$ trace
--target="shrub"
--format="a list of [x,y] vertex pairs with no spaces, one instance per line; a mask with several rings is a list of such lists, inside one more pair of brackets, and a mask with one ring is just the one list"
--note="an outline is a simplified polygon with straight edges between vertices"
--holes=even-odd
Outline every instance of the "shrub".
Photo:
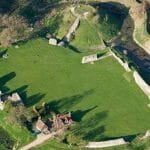
[[14,143],[15,143],[13,139],[12,140],[12,136],[11,138],[10,136],[1,126],[0,129],[0,149],[3,150],[9,150],[13,149]]
[[76,146],[81,146],[85,145],[85,141],[84,141],[79,137],[78,137],[71,133],[67,134],[69,135],[66,135],[66,139],[65,140],[67,143],[68,144]]

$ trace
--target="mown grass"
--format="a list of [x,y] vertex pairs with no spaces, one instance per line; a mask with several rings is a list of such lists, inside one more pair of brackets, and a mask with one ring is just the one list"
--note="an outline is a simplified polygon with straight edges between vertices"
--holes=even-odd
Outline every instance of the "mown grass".
[[[74,120],[77,121],[76,125],[71,130],[74,134],[79,136],[86,140],[94,141],[92,140],[110,139],[113,137],[117,137],[129,135],[133,135],[137,133],[145,132],[150,127],[149,123],[150,119],[150,111],[147,106],[148,102],[147,98],[135,83],[131,75],[129,80],[124,76],[125,70],[111,57],[107,58],[97,62],[94,64],[88,64],[82,65],[81,61],[83,54],[81,53],[75,53],[74,51],[60,47],[56,47],[48,45],[48,41],[40,39],[34,39],[22,45],[17,50],[13,47],[8,50],[9,55],[8,59],[0,59],[1,66],[0,71],[0,75],[3,76],[11,72],[15,72],[16,76],[9,81],[6,81],[5,88],[7,85],[8,91],[11,91],[19,88],[18,93],[27,93],[25,94],[21,95],[28,109],[30,109],[38,103],[46,102],[56,111],[63,112],[72,111]],[[5,111],[0,114],[0,125],[5,127],[8,131],[10,133],[22,143],[25,144],[32,137],[26,129],[7,122],[7,117],[10,113]]]

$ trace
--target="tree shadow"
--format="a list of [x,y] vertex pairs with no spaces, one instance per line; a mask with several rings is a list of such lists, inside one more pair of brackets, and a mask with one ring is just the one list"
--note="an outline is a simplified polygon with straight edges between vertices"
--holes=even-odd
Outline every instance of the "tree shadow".
[[0,78],[0,91],[1,89],[3,93],[5,93],[9,91],[10,89],[6,86],[5,85],[6,83],[13,79],[16,75],[16,73],[15,72],[11,72],[1,77]]
[[20,15],[24,16],[29,22],[30,23],[34,23],[39,20],[43,18],[45,15],[46,14],[49,12],[52,12],[50,11],[54,8],[52,7],[57,7],[57,5],[59,1],[59,0],[52,1],[40,0],[37,1],[33,0],[28,0],[28,4],[20,10]]
[[106,126],[103,125],[99,126],[93,129],[86,133],[85,134],[83,138],[84,140],[93,141],[99,141],[99,140],[104,138],[103,132],[104,134],[105,130],[105,127]]
[[4,85],[8,82],[13,79],[16,75],[16,73],[15,72],[11,72],[1,77],[0,78],[0,90],[7,95],[12,95],[10,94],[18,92],[17,93],[19,94],[23,101],[26,107],[30,107],[35,104],[39,102],[45,95],[45,94],[38,93],[30,96],[27,96],[27,91],[28,85],[24,85],[14,90],[9,90],[11,89]]
[[5,49],[5,50],[0,51],[0,58],[2,58],[4,54],[6,54],[8,50],[9,49]]
[[84,110],[77,110],[73,112],[72,113],[72,119],[76,121],[76,122],[80,122],[85,115],[96,108],[97,106],[91,108],[90,109]]
[[79,103],[80,103],[83,98],[84,97],[90,95],[95,91],[93,90],[89,90],[87,91],[86,91],[82,94],[75,95],[70,97],[66,97],[56,100],[54,100],[48,103],[47,105],[49,110],[52,111],[56,112],[57,113],[68,112],[72,108]]
[[34,105],[40,101],[45,95],[45,94],[38,93],[30,96],[27,96],[27,91],[28,85],[24,85],[8,93],[8,95],[12,95],[10,94],[15,93],[17,92],[20,96],[22,99],[22,100],[24,103],[26,107],[30,107]]
[[26,91],[28,87],[28,85],[24,85],[16,89],[9,92],[8,95],[12,95],[13,93],[17,93],[20,94],[18,95],[22,98],[23,102],[26,97]]
[[71,50],[77,53],[82,53],[79,49],[72,45],[68,44],[67,47]]
[[46,94],[37,93],[37,94],[32,95],[28,97],[25,99],[24,98],[24,103],[26,107],[30,107],[34,105],[40,101],[44,98]]
[[105,55],[107,53],[105,52],[97,54],[97,58],[99,58]]
[[15,3],[16,5],[16,0],[0,0],[0,13],[7,13],[11,11],[14,5]]
[[110,140],[122,138],[127,142],[131,142],[139,135],[141,134],[139,133],[135,134],[123,136],[125,135],[122,136],[114,137],[104,137],[103,141],[104,140]]
[[81,137],[85,140],[94,140],[98,141],[104,138],[105,136],[104,137],[105,128],[105,124],[104,126],[102,122],[108,115],[108,111],[102,111],[104,112],[100,112],[96,113],[87,119],[85,120],[83,120],[71,129],[71,132],[78,136],[83,136]]

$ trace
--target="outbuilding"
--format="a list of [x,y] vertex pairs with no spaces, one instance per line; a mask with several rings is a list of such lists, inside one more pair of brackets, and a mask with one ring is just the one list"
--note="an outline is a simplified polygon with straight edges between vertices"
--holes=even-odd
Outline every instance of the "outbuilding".
[[57,39],[53,38],[50,38],[49,40],[49,44],[52,45],[57,45]]

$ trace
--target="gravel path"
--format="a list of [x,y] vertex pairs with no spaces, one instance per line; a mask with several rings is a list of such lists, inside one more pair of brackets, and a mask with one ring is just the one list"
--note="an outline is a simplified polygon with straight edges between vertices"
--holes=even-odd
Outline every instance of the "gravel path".
[[37,139],[30,143],[21,148],[20,150],[27,150],[31,149],[31,148],[41,144],[47,140],[54,137],[55,135],[60,133],[61,132],[63,131],[61,130],[57,130],[59,131],[48,134],[47,135],[43,134],[42,133],[37,136]]

